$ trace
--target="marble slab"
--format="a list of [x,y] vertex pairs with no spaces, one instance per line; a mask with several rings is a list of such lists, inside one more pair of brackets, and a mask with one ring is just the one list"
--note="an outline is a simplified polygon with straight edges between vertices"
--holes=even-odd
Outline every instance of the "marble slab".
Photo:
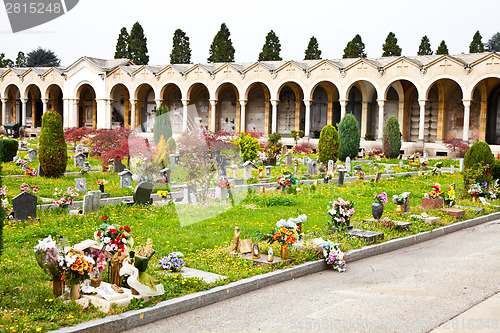
[[220,279],[222,280],[227,279],[227,277],[213,273],[187,267],[183,267],[181,271],[180,272],[176,272],[164,271],[164,274],[171,275],[177,274],[181,274],[183,278],[198,278],[203,281],[207,283],[211,283],[215,282]]

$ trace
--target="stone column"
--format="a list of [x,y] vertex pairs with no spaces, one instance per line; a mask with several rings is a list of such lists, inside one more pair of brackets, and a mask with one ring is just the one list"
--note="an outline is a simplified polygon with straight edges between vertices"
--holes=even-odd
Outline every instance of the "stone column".
[[47,111],[49,99],[42,99],[43,110],[43,114]]
[[[404,129],[404,107],[405,103],[404,101],[400,101],[398,107],[399,105],[398,112],[398,121],[400,128],[400,132],[403,133]],[[403,141],[403,138],[402,139]]]
[[240,132],[246,132],[246,108],[247,100],[241,99],[240,101],[239,99],[240,107]]
[[277,131],[277,112],[278,112],[277,108],[279,101],[280,100],[271,100],[272,110],[272,116],[271,131],[272,133],[276,133]]
[[436,142],[442,142],[444,138],[445,126],[445,121],[444,123],[445,115],[445,101],[440,100],[438,103],[438,116],[437,129]]
[[305,128],[304,135],[305,137],[309,137],[310,135],[310,128],[311,126],[310,121],[310,117],[312,100],[308,100],[304,99],[305,109]]
[[189,99],[182,99],[183,109],[183,128],[182,126],[183,132],[187,130],[188,128],[188,109]]
[[360,123],[361,129],[361,139],[365,139],[364,138],[367,132],[367,126],[368,118],[367,120],[368,107],[368,103],[367,101],[363,101],[362,103],[362,107],[361,124]]
[[26,98],[22,98],[21,101],[22,106],[21,109],[21,116],[22,126],[26,126],[26,116],[27,116],[26,112],[27,103],[28,99]]
[[[78,111],[79,103],[79,99],[73,99],[72,102],[72,113],[71,111],[72,118],[70,123],[70,127],[79,127],[79,115]],[[71,102],[70,103],[71,105]]]
[[486,139],[486,134],[487,114],[487,102],[486,100],[482,100],[480,106],[479,128],[479,141],[485,141]]
[[465,99],[461,101],[463,101],[464,109],[464,116],[463,135],[463,141],[467,143],[468,143],[469,139],[469,135],[470,115],[470,110],[471,100],[465,100]]
[[3,98],[1,99],[2,105],[2,125],[6,124],[7,118],[6,116],[7,112],[7,106],[8,98]]
[[378,131],[377,140],[378,140],[382,141],[383,136],[384,116],[384,112],[385,100],[377,100],[378,105],[379,109],[378,116]]
[[349,100],[339,100],[339,101],[341,108],[341,115],[340,120],[342,120],[346,113],[346,108],[348,101]]
[[333,102],[332,100],[328,100],[327,111],[327,124],[329,125],[333,125]]
[[418,140],[423,142],[424,140],[424,132],[425,112],[426,100],[419,100],[420,111],[419,128]]
[[135,129],[136,125],[136,110],[137,100],[135,99],[130,99],[131,109],[131,116],[130,127],[132,130]]
[[216,110],[217,100],[210,100],[210,130],[213,132],[215,132],[216,128]]
[[97,99],[96,102],[97,107],[96,128],[101,129],[101,128],[110,129],[112,124],[111,121],[112,117],[111,116],[111,105],[110,100],[106,99]]
[[31,128],[35,128],[35,99],[32,99],[31,102]]

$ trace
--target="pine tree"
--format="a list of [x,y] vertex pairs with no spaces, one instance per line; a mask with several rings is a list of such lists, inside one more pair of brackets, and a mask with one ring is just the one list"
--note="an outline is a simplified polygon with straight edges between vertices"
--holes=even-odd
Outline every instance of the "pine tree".
[[25,55],[24,52],[20,51],[17,56],[15,64],[15,67],[26,67],[27,65],[27,60]]
[[365,46],[360,35],[358,34],[349,42],[344,50],[344,53],[343,58],[366,58],[366,53],[364,52],[365,48]]
[[0,53],[0,68],[4,68],[13,67],[14,65],[13,61],[7,58],[6,58],[4,53]]
[[432,55],[433,53],[432,49],[431,51],[431,46],[429,38],[426,35],[422,37],[420,46],[417,54],[420,56],[425,55]]
[[487,50],[491,52],[500,52],[500,32],[497,32],[490,38],[487,44]]
[[477,32],[474,34],[472,42],[470,44],[469,49],[469,53],[479,53],[484,52],[484,45],[482,42],[482,37],[479,31],[475,31]]
[[306,50],[305,51],[305,60],[314,60],[321,59],[321,55],[322,51],[319,48],[319,46],[317,40],[313,35],[310,40]]
[[132,27],[128,41],[128,51],[129,59],[133,61],[136,65],[147,65],[149,61],[148,51],[147,46],[147,39],[144,34],[142,26],[137,22]]
[[173,40],[173,44],[172,51],[170,57],[170,64],[189,64],[191,61],[191,52],[189,38],[183,30],[177,29],[174,33]]
[[448,55],[449,53],[447,46],[444,40],[442,40],[442,41],[438,47],[438,49],[436,51],[436,55]]
[[383,52],[382,57],[397,56],[401,56],[402,49],[398,46],[397,41],[398,41],[394,33],[390,32],[387,37],[382,47],[383,48]]
[[262,51],[259,55],[259,61],[278,61],[283,59],[280,57],[281,45],[279,39],[272,29],[267,35],[265,41]]
[[32,51],[28,53],[26,61],[26,65],[29,67],[58,67],[60,64],[60,60],[53,51],[39,47],[37,49]]
[[129,35],[126,28],[125,27],[121,28],[120,33],[117,40],[116,49],[114,57],[116,59],[123,59],[123,58],[127,59],[129,58],[128,49],[128,45]]
[[206,60],[209,62],[233,62],[235,50],[232,44],[230,37],[230,32],[225,23],[222,23],[220,29],[215,36],[209,50],[210,57]]

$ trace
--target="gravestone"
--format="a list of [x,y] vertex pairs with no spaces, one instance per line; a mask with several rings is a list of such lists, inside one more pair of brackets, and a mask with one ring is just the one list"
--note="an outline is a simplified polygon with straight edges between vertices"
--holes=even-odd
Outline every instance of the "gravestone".
[[304,156],[302,161],[303,163],[303,165],[307,165],[309,158],[306,156]]
[[75,178],[75,186],[78,191],[82,193],[86,193],[87,192],[87,188],[86,179],[84,178]]
[[131,186],[132,182],[132,173],[130,170],[126,169],[125,169],[121,172],[117,174],[120,176],[120,183],[121,187],[127,187]]
[[227,174],[227,169],[226,171],[227,165],[227,159],[223,156],[222,156],[220,165],[219,166],[220,170],[220,174],[224,176],[228,175]]
[[217,199],[221,200],[226,199],[226,198],[228,195],[228,189],[226,188],[216,187],[215,190],[215,195]]
[[288,147],[286,145],[282,145],[282,155],[286,155],[288,151]]
[[348,156],[346,159],[345,165],[347,170],[347,172],[351,172],[351,158]]
[[244,179],[246,180],[252,177],[251,168],[252,170],[252,163],[249,161],[248,161],[243,164],[244,170]]
[[400,161],[399,164],[400,167],[402,168],[404,165],[403,161]]
[[176,159],[177,155],[175,154],[170,154],[170,169],[173,170],[174,170],[175,166],[176,166],[177,158]]
[[75,154],[73,158],[74,160],[74,167],[82,167],[83,169],[86,160],[85,155],[82,153],[77,153],[79,154]]
[[346,171],[342,170],[339,170],[341,171],[337,171],[339,172],[338,183],[337,185],[340,187],[342,187],[344,183],[344,180]]
[[334,173],[333,172],[334,166],[334,162],[333,160],[329,160],[328,163],[328,172]]
[[113,172],[116,173],[122,172],[122,171],[126,169],[126,167],[122,162],[122,161],[117,159],[113,161]]
[[292,164],[292,154],[288,153],[286,153],[285,156],[285,165],[287,166],[291,166]]
[[30,148],[28,151],[28,155],[29,159],[31,159],[33,161],[36,159],[37,155],[37,149]]
[[88,194],[84,195],[83,200],[83,214],[85,215],[94,212],[98,212],[100,208],[101,191],[89,191]]
[[43,177],[45,176],[45,174],[39,162],[38,167],[38,176]]
[[153,185],[152,183],[143,181],[138,184],[137,185],[134,190],[133,197],[135,205],[136,204],[151,204],[152,202],[151,194],[153,190]]
[[460,160],[459,171],[462,172],[464,168],[464,160],[462,157]]
[[410,204],[410,200],[411,192],[405,192],[403,193],[402,193],[405,197],[403,205],[403,213],[408,213],[411,211],[409,210]]
[[379,182],[381,178],[382,174],[381,172],[378,172],[376,173],[375,182]]
[[361,148],[361,158],[363,158],[364,160],[365,154],[365,149],[363,148]]
[[83,143],[82,145],[81,143],[76,146],[75,154],[83,153],[84,152],[84,148]]
[[30,193],[26,192],[22,192],[12,199],[12,205],[15,219],[20,220],[36,219],[36,215],[37,197]]
[[165,169],[161,169],[159,172],[162,177],[164,177],[166,183],[169,184],[170,184],[170,176],[171,172],[170,168],[163,168]]
[[454,165],[452,165],[451,168],[450,173],[453,174],[454,174],[455,170]]
[[267,177],[271,177],[271,174],[272,166],[265,166],[265,176]]
[[308,174],[311,175],[316,175],[317,173],[317,160],[310,159],[307,165],[308,169]]

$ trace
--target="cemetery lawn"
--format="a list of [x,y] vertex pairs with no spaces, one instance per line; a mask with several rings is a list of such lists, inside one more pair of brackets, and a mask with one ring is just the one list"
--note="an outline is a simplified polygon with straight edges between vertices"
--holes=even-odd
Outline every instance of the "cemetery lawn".
[[[165,287],[165,294],[154,298],[146,304],[134,303],[128,309],[152,305],[158,302],[267,272],[284,267],[285,265],[263,268],[254,267],[252,262],[229,256],[229,248],[233,238],[234,227],[239,226],[241,232],[240,239],[255,238],[255,231],[267,232],[274,228],[276,221],[306,213],[308,220],[302,227],[307,239],[321,237],[340,243],[343,252],[367,245],[362,241],[340,233],[329,233],[327,229],[329,202],[339,197],[356,202],[352,222],[356,228],[381,231],[385,233],[384,241],[414,234],[459,221],[438,211],[428,212],[432,216],[441,216],[441,223],[433,226],[420,221],[412,221],[413,225],[407,231],[391,230],[375,223],[363,224],[363,219],[371,217],[371,206],[374,192],[386,192],[389,198],[405,191],[412,192],[410,206],[412,213],[418,214],[422,211],[418,208],[424,193],[430,191],[433,184],[440,183],[444,191],[450,183],[457,183],[457,193],[463,192],[463,179],[460,173],[434,176],[397,177],[393,180],[382,179],[379,183],[356,181],[341,188],[331,185],[301,185],[297,195],[285,194],[279,192],[267,193],[262,196],[252,191],[240,204],[216,217],[185,226],[180,225],[174,205],[160,206],[129,206],[125,204],[102,206],[99,214],[91,214],[83,216],[69,215],[59,210],[41,212],[37,222],[6,222],[4,229],[4,250],[0,264],[0,331],[46,331],[105,316],[106,315],[91,306],[83,310],[73,302],[66,303],[52,295],[52,285],[48,277],[38,266],[34,257],[33,247],[50,234],[54,237],[61,235],[66,236],[72,245],[87,239],[93,239],[94,232],[101,223],[101,216],[110,216],[109,223],[129,225],[136,245],[146,244],[147,237],[152,239],[156,253],[150,263],[148,272],[158,277]],[[184,253],[187,266],[227,276],[227,280],[209,284],[193,278],[184,279],[179,275],[167,276],[158,267],[158,260],[173,251],[180,251]],[[291,254],[294,264],[319,259],[315,252],[310,250],[302,252],[292,250]],[[410,215],[395,215],[395,204],[390,201],[385,207],[383,217],[388,216],[396,220],[410,221]],[[457,204],[474,205],[465,196],[457,200]],[[478,216],[473,212],[468,210],[462,220]],[[110,314],[116,314],[127,310],[127,308],[113,308]],[[482,214],[490,213],[495,210],[488,205]],[[261,243],[262,252],[267,253],[268,245]],[[279,248],[274,246],[274,253],[279,256]],[[192,209],[192,215],[197,214],[197,209]],[[4,178],[5,183],[13,179]],[[43,179],[56,182],[60,180]]]

